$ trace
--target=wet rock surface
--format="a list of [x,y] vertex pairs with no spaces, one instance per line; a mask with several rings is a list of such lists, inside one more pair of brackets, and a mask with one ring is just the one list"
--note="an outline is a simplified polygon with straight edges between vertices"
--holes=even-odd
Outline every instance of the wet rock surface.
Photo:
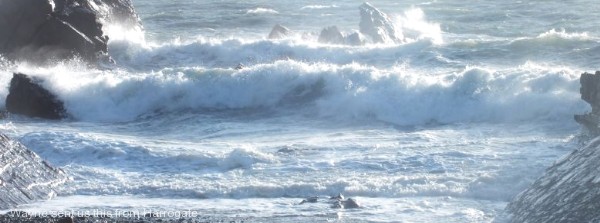
[[357,200],[356,200],[352,198],[345,199],[345,197],[341,194],[336,195],[338,196],[325,197],[321,197],[317,196],[313,197],[309,197],[303,200],[299,203],[299,205],[310,204],[324,204],[332,208],[348,209],[359,208],[361,207]]
[[41,81],[30,77],[24,74],[15,73],[11,81],[8,95],[6,99],[6,107],[9,113],[24,115],[31,117],[36,117],[48,119],[60,119],[66,117],[66,111],[64,108],[63,102],[41,85]]
[[103,32],[103,23],[118,22],[132,26],[139,24],[139,20],[129,0],[17,0],[0,1],[0,42],[0,53],[10,59],[17,60],[25,60],[42,63],[62,59],[67,59],[78,57],[90,62],[109,61],[107,44],[109,39]]
[[600,135],[600,75],[600,71],[596,71],[596,74],[587,73],[583,73],[580,78],[581,88],[580,87],[581,99],[590,104],[592,108],[592,111],[586,114],[580,115],[575,115],[575,120],[582,125],[588,130],[590,131],[591,135]]
[[[24,204],[43,199],[48,199],[56,195],[55,188],[67,180],[65,173],[44,161],[37,155],[18,142],[13,140],[0,133],[0,210],[14,207],[17,205]],[[9,222],[7,221],[0,221],[1,222]]]

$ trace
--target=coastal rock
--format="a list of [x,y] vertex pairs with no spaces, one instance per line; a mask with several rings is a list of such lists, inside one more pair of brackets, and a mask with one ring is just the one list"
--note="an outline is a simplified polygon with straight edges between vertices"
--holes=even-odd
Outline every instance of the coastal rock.
[[359,32],[355,32],[347,36],[345,40],[346,44],[355,46],[359,46],[364,45],[366,41],[365,40],[364,36]]
[[370,37],[374,43],[397,43],[402,42],[403,36],[401,32],[397,31],[393,23],[389,17],[384,13],[379,10],[368,3],[364,3],[359,7],[361,19],[359,24],[360,32],[365,35]]
[[6,107],[9,113],[20,114],[32,117],[36,117],[48,119],[60,119],[66,116],[66,112],[63,103],[54,95],[40,85],[40,81],[31,78],[23,74],[15,73],[11,81],[8,95],[6,99]]
[[55,188],[67,180],[66,174],[60,170],[43,161],[38,155],[28,149],[18,142],[10,139],[6,136],[0,133],[0,210],[14,207],[21,204],[29,203],[36,200],[48,199],[56,195]]
[[344,36],[338,28],[337,26],[331,26],[323,29],[320,34],[318,38],[319,43],[339,44],[344,44],[345,40]]
[[0,45],[0,53],[10,59],[24,59],[35,62],[45,62],[57,59],[69,59],[77,56],[87,61],[94,62],[101,60],[109,60],[107,47],[108,37],[103,34],[103,26],[101,22],[113,22],[120,21],[124,24],[139,25],[139,20],[129,0],[22,0],[0,1]]
[[[556,162],[551,167],[547,169],[543,176],[537,180],[527,189],[519,194],[507,207],[508,217],[511,222],[528,222],[533,223],[540,222],[600,222],[600,198],[600,137],[596,137],[581,148],[577,149],[567,156]],[[600,71],[593,74],[587,73],[581,74],[581,98],[592,105],[592,112],[584,115],[576,115],[575,120],[597,135],[600,133],[598,125],[600,121]]]
[[532,184],[529,188],[519,194],[507,207],[512,222],[527,222],[531,223],[544,222],[600,222],[600,216],[600,177],[600,137],[593,140],[582,148],[576,150],[556,163],[552,167],[548,168],[543,176]]
[[309,204],[327,204],[331,208],[348,209],[359,208],[361,207],[357,201],[357,200],[351,198],[345,199],[343,195],[341,194],[336,195],[338,196],[332,196],[327,199],[327,198],[318,197],[318,196],[306,198],[299,203],[299,205],[311,203]]
[[286,37],[290,34],[290,30],[286,27],[283,26],[279,24],[278,24],[274,26],[268,36],[268,39],[281,39]]
[[591,105],[592,111],[589,113],[581,115],[575,115],[575,120],[589,130],[592,135],[600,135],[600,75],[600,71],[596,71],[596,74],[587,73],[583,73],[580,78],[580,82],[581,86],[580,91],[581,95],[581,99],[585,101]]

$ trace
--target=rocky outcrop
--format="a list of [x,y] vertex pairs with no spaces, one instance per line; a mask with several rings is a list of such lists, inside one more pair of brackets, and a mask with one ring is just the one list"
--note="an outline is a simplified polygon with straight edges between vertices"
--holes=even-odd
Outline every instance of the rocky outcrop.
[[512,222],[527,222],[531,223],[542,222],[600,222],[600,179],[600,138],[596,138],[582,148],[576,150],[546,170],[545,174],[527,189],[519,194],[507,207]]
[[318,38],[319,43],[339,44],[344,44],[345,42],[345,38],[344,36],[338,28],[337,26],[331,26],[323,29],[320,34]]
[[[540,222],[600,222],[600,173],[600,136],[558,161],[554,165],[547,169],[543,176],[534,182],[529,188],[522,192],[507,206],[508,218],[513,222],[528,222],[533,223]],[[600,71],[594,74],[584,73],[580,78],[582,99],[592,105],[592,112],[584,115],[576,115],[575,119],[597,135],[600,111]]]
[[41,62],[57,59],[68,59],[77,56],[92,62],[109,59],[107,46],[108,38],[103,32],[101,22],[120,20],[132,24],[139,24],[139,20],[133,9],[129,0],[6,0],[0,2],[0,42],[0,53],[11,59],[25,59],[30,61]]
[[403,41],[403,36],[401,32],[397,31],[391,19],[384,13],[379,10],[368,3],[364,3],[359,7],[360,11],[360,15],[361,19],[359,24],[360,32],[365,35],[370,37],[374,43],[399,43]]
[[600,135],[600,71],[598,71],[594,74],[588,73],[582,73],[580,80],[581,86],[580,91],[581,95],[581,99],[585,101],[591,105],[592,111],[589,113],[581,115],[575,115],[575,120],[579,123],[583,125],[593,136]]
[[11,81],[8,95],[6,99],[6,108],[10,113],[42,118],[49,119],[60,119],[66,116],[66,112],[62,101],[58,100],[56,96],[51,93],[40,85],[41,81],[29,77],[23,74],[15,73]]
[[278,24],[274,26],[268,36],[268,39],[281,39],[286,37],[290,34],[290,30],[286,27],[283,26],[279,24]]
[[0,210],[14,207],[21,204],[29,203],[36,200],[48,199],[56,195],[56,187],[63,183],[67,180],[66,174],[59,169],[53,167],[33,152],[29,150],[20,143],[10,139],[6,136],[0,133]]

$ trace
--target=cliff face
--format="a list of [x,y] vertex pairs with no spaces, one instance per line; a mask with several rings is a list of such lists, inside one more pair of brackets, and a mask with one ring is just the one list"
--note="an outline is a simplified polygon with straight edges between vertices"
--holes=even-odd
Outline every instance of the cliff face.
[[37,154],[29,150],[20,143],[10,139],[6,136],[0,133],[0,209],[8,209],[20,204],[30,203],[35,200],[48,199],[56,195],[55,187],[65,182],[67,179],[66,175],[60,170],[51,166],[40,158]]
[[592,112],[582,115],[576,115],[575,120],[589,130],[590,134],[598,137],[563,158],[547,169],[544,175],[536,181],[527,189],[519,194],[507,207],[507,211],[512,222],[600,222],[600,175],[600,127],[600,71],[593,74],[583,73],[580,80],[582,86],[580,90],[583,100],[591,104]]

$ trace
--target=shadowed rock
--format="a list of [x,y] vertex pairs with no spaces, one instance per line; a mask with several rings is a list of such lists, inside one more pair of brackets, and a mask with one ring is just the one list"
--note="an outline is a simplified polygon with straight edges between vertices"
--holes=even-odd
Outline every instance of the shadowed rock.
[[55,187],[65,182],[67,178],[65,174],[60,170],[51,166],[37,155],[18,142],[10,139],[6,136],[0,133],[0,210],[14,207],[21,204],[29,203],[36,200],[48,199],[56,195]]
[[593,110],[589,113],[581,115],[575,115],[575,120],[589,130],[592,135],[600,135],[600,126],[599,128],[600,120],[600,71],[597,71],[595,74],[583,73],[580,78],[581,88],[580,87],[581,99],[590,104]]
[[131,27],[139,24],[139,19],[135,13],[129,0],[1,0],[0,5],[0,53],[11,59],[22,59],[43,63],[57,59],[69,59],[75,57],[79,57],[91,62],[110,60],[107,47],[108,37],[104,35],[102,22],[109,22],[127,24]]
[[60,119],[66,116],[66,113],[62,102],[54,95],[40,85],[40,81],[31,78],[23,74],[15,73],[11,81],[8,95],[6,99],[6,108],[10,113],[42,118],[49,119]]

